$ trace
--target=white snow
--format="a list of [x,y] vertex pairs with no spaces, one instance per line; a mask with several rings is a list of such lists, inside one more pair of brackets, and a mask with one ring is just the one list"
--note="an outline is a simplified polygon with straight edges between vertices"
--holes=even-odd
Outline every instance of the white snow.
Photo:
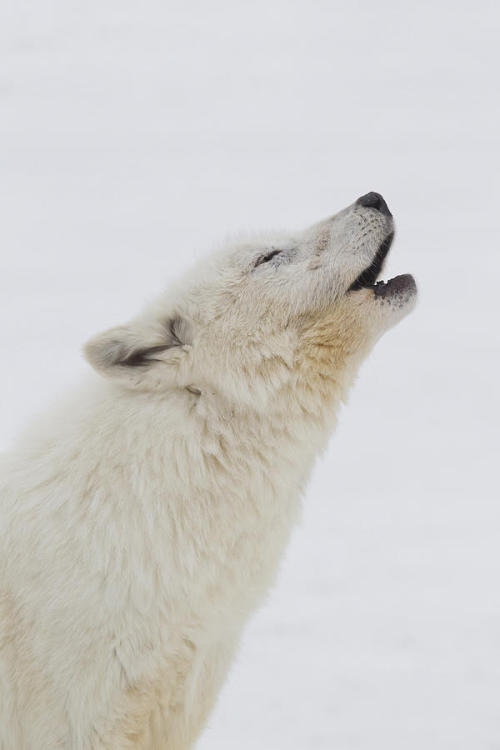
[[96,0],[5,0],[0,12],[1,402],[0,447],[6,448],[28,418],[85,372],[79,348],[89,335],[128,318],[169,279],[231,230],[272,226],[302,227],[335,211],[371,189],[383,192],[397,220],[398,236],[385,275],[413,271],[420,286],[420,303],[414,314],[383,339],[363,369],[327,454],[318,465],[277,588],[248,628],[239,657],[198,750],[305,750],[493,750],[500,747],[500,513],[498,485],[499,362],[499,302],[498,193],[500,110],[498,92],[499,4],[486,0],[445,2],[255,0],[251,3]]

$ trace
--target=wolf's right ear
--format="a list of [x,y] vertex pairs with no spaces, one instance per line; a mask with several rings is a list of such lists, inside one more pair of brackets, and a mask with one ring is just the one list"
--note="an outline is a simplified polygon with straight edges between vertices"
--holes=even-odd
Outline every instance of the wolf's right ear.
[[189,324],[182,318],[175,317],[163,323],[155,323],[149,324],[134,322],[128,325],[112,328],[90,339],[84,347],[84,354],[87,360],[98,373],[133,388],[156,388],[164,384],[167,377],[172,374],[172,368],[181,363],[191,346],[191,333]]

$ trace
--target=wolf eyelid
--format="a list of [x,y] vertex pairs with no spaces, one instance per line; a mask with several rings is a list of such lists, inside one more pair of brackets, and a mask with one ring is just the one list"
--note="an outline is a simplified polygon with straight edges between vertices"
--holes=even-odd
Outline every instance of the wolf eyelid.
[[282,251],[276,249],[266,254],[259,256],[257,260],[254,265],[254,268],[269,261],[270,260],[274,257],[282,253]]

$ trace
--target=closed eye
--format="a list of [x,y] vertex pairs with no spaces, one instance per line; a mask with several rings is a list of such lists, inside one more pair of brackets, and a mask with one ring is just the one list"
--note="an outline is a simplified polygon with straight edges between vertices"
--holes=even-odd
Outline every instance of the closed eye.
[[273,250],[268,253],[262,255],[258,257],[254,265],[254,268],[265,263],[266,263],[276,256],[280,254],[281,254],[282,250]]

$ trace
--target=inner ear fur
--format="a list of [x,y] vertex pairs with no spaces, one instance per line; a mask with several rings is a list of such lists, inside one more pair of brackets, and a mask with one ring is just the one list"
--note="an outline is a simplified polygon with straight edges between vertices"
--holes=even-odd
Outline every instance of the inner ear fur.
[[116,327],[97,335],[88,341],[84,348],[85,357],[94,368],[102,374],[111,375],[147,369],[157,362],[166,360],[160,355],[171,349],[181,349],[191,343],[189,326],[185,320],[177,315],[165,321],[151,324],[137,323]]

